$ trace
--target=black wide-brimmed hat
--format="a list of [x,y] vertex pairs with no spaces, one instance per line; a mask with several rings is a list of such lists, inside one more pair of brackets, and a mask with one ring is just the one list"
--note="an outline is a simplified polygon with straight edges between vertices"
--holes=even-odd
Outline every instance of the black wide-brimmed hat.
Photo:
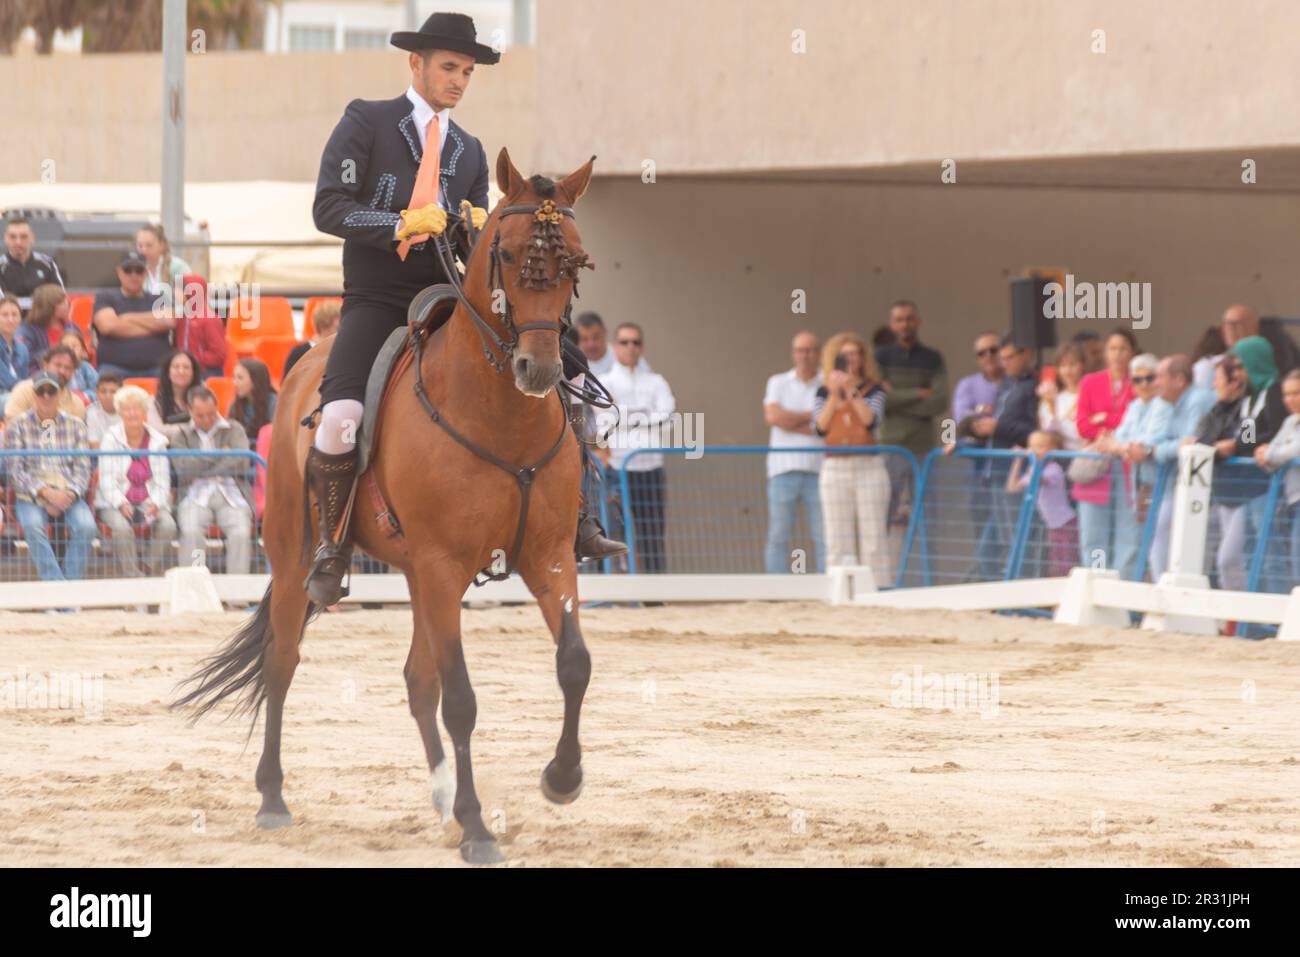
[[390,41],[395,47],[414,52],[432,49],[444,49],[473,56],[477,63],[492,65],[499,62],[500,54],[490,47],[477,42],[476,31],[472,18],[467,15],[456,13],[434,13],[427,19],[418,32],[408,31],[399,31],[392,34]]

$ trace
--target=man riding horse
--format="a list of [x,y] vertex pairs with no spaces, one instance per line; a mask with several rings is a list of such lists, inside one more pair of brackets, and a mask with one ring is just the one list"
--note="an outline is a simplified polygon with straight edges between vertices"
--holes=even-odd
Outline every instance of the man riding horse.
[[[357,434],[361,428],[367,380],[379,350],[394,329],[406,325],[409,302],[426,286],[448,281],[434,245],[448,227],[448,211],[457,212],[477,229],[487,220],[489,171],[482,143],[449,118],[450,110],[460,102],[477,64],[492,65],[500,60],[499,52],[477,42],[473,20],[464,14],[433,13],[418,32],[395,32],[391,44],[407,52],[412,81],[404,95],[385,101],[352,100],[327,142],[322,157],[313,212],[317,229],[343,238],[344,291],[341,322],[322,380],[320,420],[306,463],[306,476],[318,503],[321,540],[305,585],[312,601],[330,606],[346,593],[341,584],[350,562],[349,520],[357,475]],[[608,558],[626,552],[626,545],[608,539],[585,502],[580,511],[575,549],[579,560]],[[582,371],[565,352],[565,378],[572,378]]]

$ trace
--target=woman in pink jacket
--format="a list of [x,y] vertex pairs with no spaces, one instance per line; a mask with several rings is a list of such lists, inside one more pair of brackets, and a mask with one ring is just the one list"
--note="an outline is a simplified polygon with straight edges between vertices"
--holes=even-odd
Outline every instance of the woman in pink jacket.
[[[1136,511],[1128,492],[1127,463],[1115,457],[1107,474],[1092,482],[1073,486],[1072,496],[1078,503],[1082,565],[1118,569],[1122,579],[1133,579],[1136,573],[1141,530]],[[1084,376],[1080,382],[1076,413],[1078,432],[1084,441],[1090,443],[1105,433],[1113,432],[1119,425],[1133,394],[1128,365],[1137,351],[1136,339],[1128,329],[1116,329],[1109,334],[1105,343],[1105,369]]]

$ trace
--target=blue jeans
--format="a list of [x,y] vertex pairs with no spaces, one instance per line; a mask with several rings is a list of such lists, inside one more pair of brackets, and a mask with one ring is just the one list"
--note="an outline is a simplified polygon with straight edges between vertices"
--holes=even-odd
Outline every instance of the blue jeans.
[[768,534],[765,550],[765,569],[768,574],[785,574],[791,571],[791,547],[794,527],[800,502],[804,503],[806,519],[815,549],[816,572],[823,573],[825,568],[823,521],[818,485],[819,473],[806,471],[789,471],[769,477],[767,485],[768,515]]
[[63,570],[61,570],[49,541],[47,530],[48,514],[40,505],[19,500],[16,504],[17,517],[23,528],[25,539],[41,580],[56,581],[85,578],[90,546],[96,532],[95,520],[84,500],[78,498],[63,515],[69,534]]
[[1008,562],[1015,535],[1023,495],[1006,492],[1005,486],[1010,467],[1004,461],[992,460],[986,464],[979,461],[972,477],[974,484],[970,506],[972,521],[979,528],[975,543],[975,580],[980,581],[1000,581],[1006,578]]
[[[1077,500],[1080,530],[1081,564],[1086,567],[1100,567],[1118,570],[1123,580],[1134,580],[1138,579],[1137,557],[1140,546],[1142,527],[1135,512],[1128,504],[1122,465],[1117,461],[1113,464],[1110,479],[1110,497],[1106,505]],[[1100,566],[1094,562],[1098,552],[1104,559]]]

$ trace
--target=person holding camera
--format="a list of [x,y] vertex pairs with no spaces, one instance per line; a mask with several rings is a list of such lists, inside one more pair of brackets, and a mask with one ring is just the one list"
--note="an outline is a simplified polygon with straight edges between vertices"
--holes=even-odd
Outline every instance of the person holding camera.
[[[135,528],[147,528],[150,541],[150,563],[155,574],[161,574],[166,565],[171,543],[176,538],[177,526],[170,512],[170,471],[167,457],[158,455],[113,455],[100,457],[96,507],[97,517],[110,531],[117,570],[121,577],[141,577],[143,573],[136,558]],[[168,437],[147,423],[152,399],[145,390],[135,385],[126,385],[115,391],[114,404],[120,419],[106,430],[100,446],[101,450],[136,450],[154,453],[168,446]]]
[[878,585],[890,578],[887,526],[891,482],[882,456],[862,450],[877,443],[877,434],[884,416],[886,394],[874,356],[860,337],[847,332],[834,335],[824,347],[822,358],[824,385],[817,390],[812,414],[816,433],[822,437],[827,451],[818,482],[825,529],[826,560],[828,565],[869,564]]

